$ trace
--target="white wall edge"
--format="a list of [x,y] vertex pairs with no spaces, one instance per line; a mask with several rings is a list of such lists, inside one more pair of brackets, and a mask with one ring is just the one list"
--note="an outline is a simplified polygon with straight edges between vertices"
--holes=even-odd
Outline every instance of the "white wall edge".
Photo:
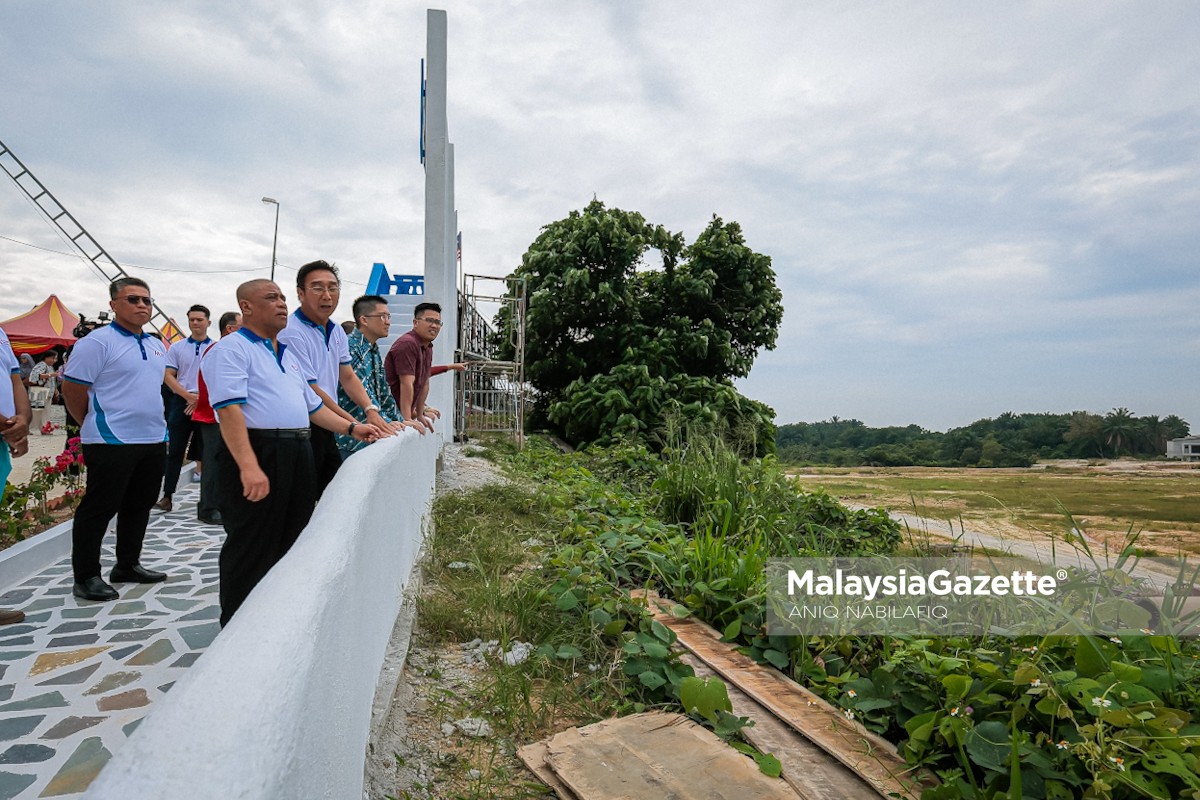
[[367,447],[345,462],[302,535],[285,558],[264,579],[200,659],[156,706],[89,788],[84,798],[104,799],[188,797],[192,800],[361,798],[365,755],[381,663],[422,543],[423,527],[432,498],[442,435],[408,431]]

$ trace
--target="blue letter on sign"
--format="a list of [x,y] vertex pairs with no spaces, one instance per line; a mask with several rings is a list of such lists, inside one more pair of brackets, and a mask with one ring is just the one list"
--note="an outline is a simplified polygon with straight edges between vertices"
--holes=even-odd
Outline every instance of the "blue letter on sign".
[[373,266],[366,293],[377,295],[395,294],[400,295],[424,295],[423,276],[399,275],[390,275],[383,263],[375,262]]

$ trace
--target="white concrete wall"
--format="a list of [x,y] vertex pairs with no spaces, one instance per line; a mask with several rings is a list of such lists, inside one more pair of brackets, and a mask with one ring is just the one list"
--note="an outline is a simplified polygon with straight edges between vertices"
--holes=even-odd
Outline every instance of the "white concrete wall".
[[374,444],[349,459],[326,491],[311,522],[287,556],[263,580],[201,658],[154,709],[93,783],[85,798],[224,800],[355,799],[361,797],[372,701],[385,649],[421,544],[422,528],[432,496],[441,435],[406,432]]

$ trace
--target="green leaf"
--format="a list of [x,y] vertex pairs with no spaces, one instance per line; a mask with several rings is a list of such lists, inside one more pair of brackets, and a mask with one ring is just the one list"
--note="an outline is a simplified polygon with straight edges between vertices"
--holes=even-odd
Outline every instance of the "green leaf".
[[782,768],[780,761],[773,755],[768,753],[755,755],[755,759],[761,772],[766,775],[773,778],[778,778],[781,776]]
[[775,649],[768,649],[763,652],[763,658],[779,669],[786,670],[789,664],[789,660],[787,655]]
[[1137,683],[1141,681],[1142,675],[1142,671],[1139,667],[1118,661],[1113,661],[1110,665],[1111,670],[1118,681],[1133,683]]
[[562,645],[557,649],[555,656],[561,660],[567,660],[581,658],[583,654],[578,648],[572,645]]
[[648,657],[663,660],[670,658],[670,650],[665,646],[656,642],[646,642],[642,644],[642,649]]
[[603,627],[603,634],[606,636],[615,636],[621,633],[625,628],[627,623],[625,619],[615,619]]
[[1196,756],[1191,756],[1191,763],[1182,755],[1173,751],[1161,749],[1157,749],[1142,756],[1139,762],[1152,771],[1162,774],[1172,774],[1182,779],[1194,788],[1200,788],[1200,778],[1196,774]]
[[684,679],[681,685],[680,700],[685,710],[690,713],[694,712],[707,719],[715,722],[717,718],[717,711],[733,711],[725,683],[717,677],[704,678],[690,677]]
[[971,677],[965,675],[951,674],[942,678],[942,683],[947,691],[947,698],[951,701],[958,701],[965,698],[973,682]]
[[666,626],[658,620],[651,620],[651,630],[655,637],[661,641],[668,644],[672,643],[675,638],[674,633]]
[[992,771],[1007,773],[1010,750],[1010,736],[1007,727],[1001,722],[988,720],[978,724],[967,733],[965,744],[966,749],[974,763]]
[[1078,637],[1078,643],[1075,654],[1075,666],[1080,675],[1086,677],[1094,677],[1109,670],[1109,660],[1094,639],[1090,637]]
[[740,616],[727,626],[724,631],[722,636],[723,640],[727,642],[736,640],[740,634],[742,625],[742,621]]
[[653,690],[659,688],[667,683],[667,680],[658,672],[651,670],[647,670],[640,673],[638,677],[642,684]]
[[579,600],[571,590],[567,590],[558,597],[555,604],[557,609],[561,611],[569,611],[575,609],[579,604]]
[[853,703],[853,708],[858,711],[863,712],[867,712],[880,709],[893,707],[895,704],[893,700],[882,698],[870,698],[859,700]]

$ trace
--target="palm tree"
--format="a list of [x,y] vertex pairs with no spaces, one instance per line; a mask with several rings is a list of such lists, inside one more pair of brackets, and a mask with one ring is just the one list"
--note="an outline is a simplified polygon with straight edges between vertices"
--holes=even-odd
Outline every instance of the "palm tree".
[[1169,430],[1165,422],[1155,414],[1140,419],[1141,438],[1150,454],[1161,456],[1166,453],[1166,443],[1169,438]]
[[1136,439],[1138,432],[1138,421],[1127,408],[1122,407],[1114,409],[1104,417],[1102,431],[1106,443],[1113,447],[1114,456],[1119,456],[1123,448],[1128,449]]
[[1065,442],[1069,444],[1074,455],[1081,457],[1103,456],[1103,419],[1097,415],[1084,411],[1076,411],[1071,413],[1067,432],[1063,436]]
[[1164,425],[1167,429],[1167,435],[1168,439],[1187,437],[1190,433],[1190,427],[1188,423],[1177,415],[1172,414],[1166,417],[1163,421]]

